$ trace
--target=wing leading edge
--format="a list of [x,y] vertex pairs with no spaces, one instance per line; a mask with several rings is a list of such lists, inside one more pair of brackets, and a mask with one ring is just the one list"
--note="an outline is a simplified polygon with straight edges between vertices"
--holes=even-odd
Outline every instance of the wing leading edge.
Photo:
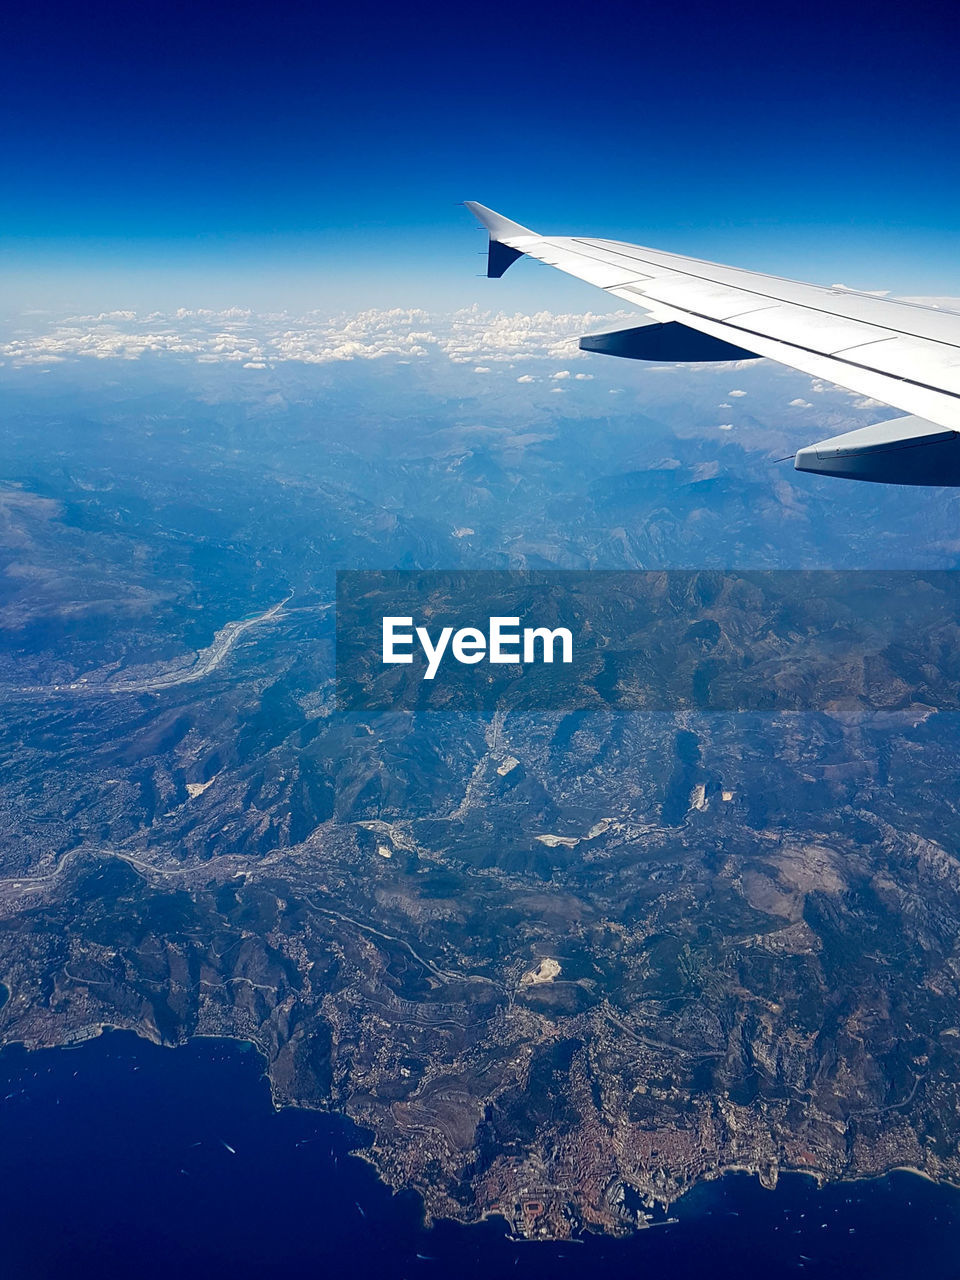
[[816,286],[615,241],[576,237],[545,237],[472,201],[465,204],[489,231],[488,276],[498,278],[518,258],[525,255],[562,270],[646,311],[650,321],[635,328],[581,339],[583,350],[661,362],[767,358],[890,405],[908,415],[801,448],[794,459],[797,470],[885,483],[960,486],[960,313],[842,289]]

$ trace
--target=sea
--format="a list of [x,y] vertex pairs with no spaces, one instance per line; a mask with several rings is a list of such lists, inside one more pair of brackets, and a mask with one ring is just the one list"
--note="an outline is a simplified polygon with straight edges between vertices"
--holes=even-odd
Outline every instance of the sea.
[[0,1054],[0,1276],[7,1280],[96,1276],[100,1280],[338,1277],[356,1280],[515,1278],[633,1280],[684,1278],[869,1277],[873,1280],[960,1280],[960,1192],[907,1173],[821,1188],[803,1175],[784,1175],[773,1192],[763,1189],[755,1177],[738,1173],[698,1186],[670,1209],[670,1219],[623,1240],[588,1235],[568,1243],[534,1243],[511,1240],[499,1218],[469,1227],[445,1221],[426,1229],[420,1200],[411,1190],[395,1194],[379,1181],[371,1165],[354,1154],[370,1137],[341,1116],[273,1107],[261,1055],[249,1043],[203,1038],[174,1049],[156,1046],[126,1032],[112,1031],[73,1047],[32,1051],[13,1045]]

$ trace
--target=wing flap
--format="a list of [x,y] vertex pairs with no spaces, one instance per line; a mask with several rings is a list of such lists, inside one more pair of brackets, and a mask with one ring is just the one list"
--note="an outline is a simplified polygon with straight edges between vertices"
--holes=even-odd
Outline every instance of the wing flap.
[[888,340],[870,349],[851,348],[843,352],[844,358],[866,362],[879,371],[900,378],[907,378],[936,384],[940,389],[960,395],[960,350],[944,343],[903,336],[893,336]]
[[732,324],[753,334],[813,350],[825,355],[833,355],[853,346],[861,346],[895,336],[889,331],[857,320],[812,312],[787,304],[766,307],[730,318]]
[[632,284],[623,286],[638,304],[661,302],[716,320],[725,320],[736,316],[749,315],[778,306],[775,301],[759,298],[754,294],[731,287],[721,287],[676,276],[668,280],[654,279],[638,285]]

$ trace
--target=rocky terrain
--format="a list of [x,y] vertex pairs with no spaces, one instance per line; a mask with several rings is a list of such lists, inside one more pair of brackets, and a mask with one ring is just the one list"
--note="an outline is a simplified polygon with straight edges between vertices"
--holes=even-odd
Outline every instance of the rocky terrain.
[[562,1236],[582,1226],[616,1233],[644,1223],[644,1207],[673,1200],[692,1182],[730,1168],[755,1168],[768,1183],[789,1167],[836,1179],[905,1165],[960,1180],[960,1026],[958,1020],[960,862],[953,852],[956,714],[908,709],[898,720],[802,713],[742,715],[592,712],[490,717],[338,714],[315,677],[324,652],[322,612],[275,614],[238,640],[236,654],[205,679],[133,693],[77,693],[7,702],[5,829],[42,831],[54,854],[8,862],[1,886],[0,973],[9,993],[0,1015],[0,1035],[35,1046],[69,1042],[118,1025],[170,1044],[200,1033],[248,1037],[265,1053],[277,1102],[341,1109],[373,1134],[368,1154],[389,1182],[421,1191],[429,1214],[471,1220],[496,1211],[527,1237]]
[[[560,1238],[582,1227],[617,1234],[645,1225],[647,1209],[728,1168],[754,1168],[768,1184],[785,1168],[841,1179],[905,1165],[960,1182],[960,876],[956,635],[898,595],[889,598],[899,628],[846,665],[841,697],[781,701],[746,712],[570,700],[540,709],[508,700],[457,711],[336,706],[332,578],[339,567],[572,569],[877,564],[950,570],[957,554],[955,497],[792,487],[771,464],[798,381],[728,370],[687,378],[697,402],[654,377],[650,396],[613,411],[591,381],[579,411],[543,394],[517,418],[517,371],[455,401],[402,368],[258,374],[241,395],[227,370],[160,365],[120,377],[12,374],[4,426],[10,443],[0,500],[0,1042],[56,1046],[123,1026],[166,1045],[209,1034],[248,1038],[264,1052],[276,1102],[345,1111],[370,1133],[367,1155],[391,1184],[420,1191],[428,1214],[470,1221],[498,1212],[519,1236]],[[704,663],[759,643],[769,659],[797,640],[800,611],[766,614],[703,596],[714,625],[691,636]],[[851,596],[838,634],[820,617],[818,657],[849,653],[860,615]],[[755,451],[702,425],[736,378],[723,425],[755,432]],[[844,405],[829,404],[809,435],[829,435]]]

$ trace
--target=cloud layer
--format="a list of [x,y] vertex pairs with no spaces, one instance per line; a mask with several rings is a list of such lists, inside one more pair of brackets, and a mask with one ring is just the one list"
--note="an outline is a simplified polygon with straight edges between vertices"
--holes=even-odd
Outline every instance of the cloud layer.
[[161,355],[172,355],[208,363],[231,363],[259,370],[284,361],[318,364],[390,357],[410,361],[438,357],[457,363],[480,364],[476,372],[489,372],[494,363],[510,363],[519,359],[557,359],[565,363],[581,357],[576,343],[580,335],[607,326],[636,320],[635,312],[608,314],[508,314],[483,311],[475,307],[444,315],[405,309],[370,310],[350,315],[258,315],[244,310],[155,313],[143,316],[127,311],[54,319],[37,318],[7,333],[0,345],[0,362],[13,366],[42,365],[77,359],[110,359],[135,360]]

